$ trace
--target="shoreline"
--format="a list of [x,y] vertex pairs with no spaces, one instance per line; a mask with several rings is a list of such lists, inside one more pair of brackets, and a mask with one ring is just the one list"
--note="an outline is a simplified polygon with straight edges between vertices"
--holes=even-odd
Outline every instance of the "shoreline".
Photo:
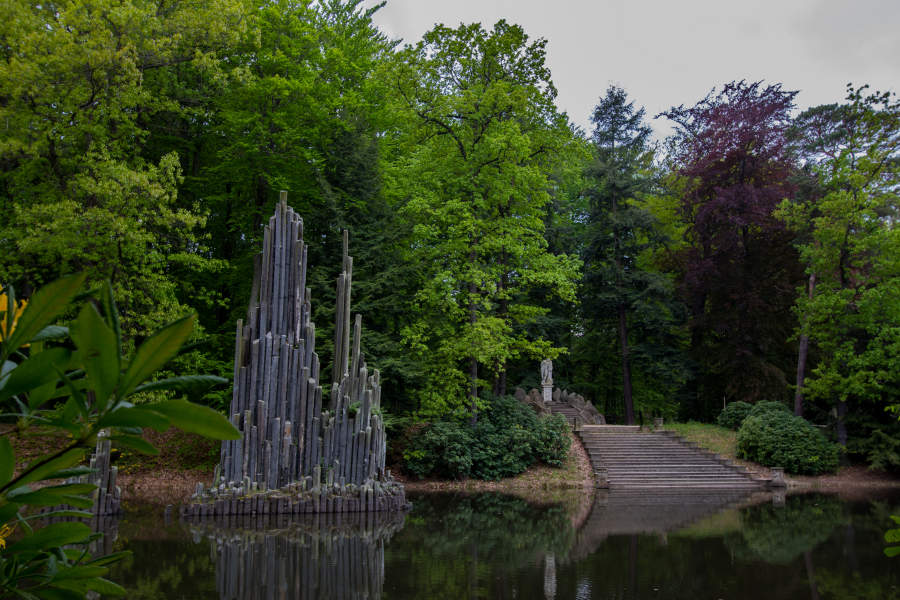
[[[583,519],[593,500],[595,491],[589,459],[579,440],[570,434],[572,441],[570,454],[563,468],[553,468],[542,465],[533,467],[518,476],[497,481],[467,480],[417,480],[396,474],[395,479],[404,485],[405,491],[412,494],[447,493],[499,493],[517,496],[536,504],[566,504],[575,509],[576,521]],[[212,482],[213,470],[199,469],[160,468],[120,473],[119,478],[124,506],[153,506],[164,507],[169,504],[176,506],[188,501],[198,482],[207,486]],[[900,479],[884,473],[870,471],[860,466],[841,467],[837,473],[818,476],[785,476],[787,494],[814,493],[835,494],[848,499],[861,499],[873,493],[900,490]],[[740,461],[760,476],[771,472],[763,466]]]

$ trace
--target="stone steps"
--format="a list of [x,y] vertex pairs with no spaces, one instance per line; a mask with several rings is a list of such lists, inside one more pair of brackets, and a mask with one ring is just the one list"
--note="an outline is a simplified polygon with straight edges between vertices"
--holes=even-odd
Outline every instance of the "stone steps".
[[589,456],[594,470],[604,472],[609,490],[690,490],[696,494],[698,490],[749,490],[761,488],[764,482],[753,479],[747,469],[700,448],[666,432],[640,433],[637,427],[608,426],[582,426],[577,432]]

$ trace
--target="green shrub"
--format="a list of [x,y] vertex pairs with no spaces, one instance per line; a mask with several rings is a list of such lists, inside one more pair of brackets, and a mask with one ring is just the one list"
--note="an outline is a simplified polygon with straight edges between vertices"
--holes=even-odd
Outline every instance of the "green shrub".
[[838,454],[837,447],[826,440],[820,432],[801,417],[796,417],[785,411],[773,411],[759,415],[749,415],[737,432],[737,456],[767,466],[782,466],[787,473],[807,474],[814,475],[835,470],[838,463]]
[[431,476],[451,479],[464,478],[470,476],[472,465],[471,449],[474,441],[470,428],[458,421],[435,422],[420,430],[418,435],[412,439],[404,454],[405,464],[408,471],[420,478]]
[[738,429],[750,412],[753,407],[751,404],[741,401],[737,401],[729,404],[721,411],[717,419],[718,425],[734,430]]
[[758,416],[774,412],[778,412],[788,414],[792,414],[789,408],[783,403],[775,401],[765,401],[754,404],[745,419],[751,416]]
[[454,479],[470,477],[489,480],[494,480],[519,474],[538,461],[553,466],[563,466],[569,448],[568,425],[562,416],[538,418],[532,410],[509,396],[492,399],[490,410],[483,412],[475,426],[459,421],[439,421],[422,428],[413,434],[404,452],[406,470],[420,478],[430,476]]

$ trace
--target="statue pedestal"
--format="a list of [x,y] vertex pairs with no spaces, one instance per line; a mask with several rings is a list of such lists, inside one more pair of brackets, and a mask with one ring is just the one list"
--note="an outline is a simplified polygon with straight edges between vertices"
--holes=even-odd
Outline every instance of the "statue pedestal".
[[553,386],[552,382],[542,384],[542,397],[544,402],[548,403],[552,402],[552,396]]

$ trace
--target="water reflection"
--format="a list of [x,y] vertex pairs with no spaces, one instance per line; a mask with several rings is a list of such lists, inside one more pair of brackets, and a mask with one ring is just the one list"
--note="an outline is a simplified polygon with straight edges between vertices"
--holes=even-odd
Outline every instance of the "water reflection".
[[384,545],[403,525],[404,513],[355,513],[345,514],[323,513],[294,521],[279,529],[269,529],[271,522],[264,520],[243,528],[229,527],[230,523],[223,521],[191,525],[191,533],[195,538],[205,538],[211,541],[215,550],[216,589],[221,600],[272,600],[290,598],[332,598],[338,600],[381,599],[384,582]]
[[613,492],[598,497],[588,516],[574,526],[571,512],[560,505],[535,505],[518,498],[496,495],[422,495],[413,497],[413,511],[396,521],[336,520],[330,514],[300,522],[274,521],[255,523],[239,520],[164,527],[157,518],[137,526],[130,516],[121,523],[115,549],[131,549],[135,556],[111,576],[126,585],[131,599],[337,598],[444,599],[478,598],[531,600],[564,599],[726,598],[730,600],[835,599],[900,600],[900,561],[884,557],[882,535],[900,498],[851,502],[824,495],[788,496],[780,507],[768,496],[690,494],[626,496]]
[[[618,490],[598,492],[589,516],[578,532],[572,555],[572,560],[579,560],[593,553],[610,536],[631,536],[655,534],[664,542],[668,533],[683,529],[705,518],[734,507],[767,500],[768,495],[752,494],[745,491],[711,490],[687,490]],[[629,548],[629,556],[634,550]]]

